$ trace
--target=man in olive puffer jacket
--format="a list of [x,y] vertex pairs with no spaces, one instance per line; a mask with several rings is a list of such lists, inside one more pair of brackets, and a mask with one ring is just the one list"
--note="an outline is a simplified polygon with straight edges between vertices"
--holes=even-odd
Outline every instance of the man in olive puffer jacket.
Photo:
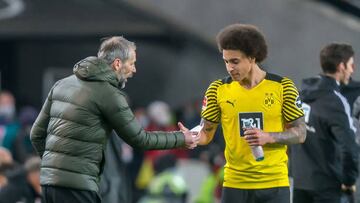
[[101,202],[98,194],[99,188],[99,179],[104,163],[104,152],[108,137],[113,129],[126,142],[135,148],[146,149],[165,149],[185,147],[191,149],[197,146],[200,137],[195,136],[179,122],[180,131],[174,132],[145,132],[135,118],[126,100],[125,95],[118,87],[124,87],[128,77],[132,77],[135,72],[136,50],[135,44],[122,37],[115,36],[109,38],[102,42],[97,57],[88,57],[76,63],[73,70],[74,74],[57,82],[52,88],[31,130],[31,142],[42,159],[40,180],[42,186],[43,202]]

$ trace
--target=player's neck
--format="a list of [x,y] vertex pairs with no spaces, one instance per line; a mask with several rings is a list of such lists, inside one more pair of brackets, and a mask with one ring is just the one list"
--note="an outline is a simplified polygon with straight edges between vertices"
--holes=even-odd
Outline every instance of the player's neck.
[[261,69],[256,63],[252,68],[250,72],[249,72],[247,77],[246,77],[241,81],[239,82],[241,86],[242,86],[247,89],[251,89],[256,86],[265,78],[266,74],[266,72]]

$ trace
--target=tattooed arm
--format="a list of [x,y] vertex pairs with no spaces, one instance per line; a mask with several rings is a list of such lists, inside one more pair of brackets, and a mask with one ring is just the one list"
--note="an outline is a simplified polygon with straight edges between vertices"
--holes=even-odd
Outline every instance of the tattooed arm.
[[200,140],[198,144],[201,145],[207,145],[213,138],[217,128],[218,124],[202,119],[201,121],[201,125],[203,126],[201,131],[199,132],[200,136]]
[[252,129],[246,129],[244,133],[246,141],[248,142],[250,146],[254,146],[263,145],[269,143],[275,143],[286,144],[286,145],[302,143],[305,141],[306,135],[306,127],[304,119],[304,117],[303,117],[291,122],[286,125],[286,130],[283,132],[272,132],[268,133],[256,128]]
[[288,144],[293,144],[304,143],[304,142],[306,138],[306,127],[304,119],[304,117],[302,117],[290,123],[289,122],[286,126],[286,130],[284,132],[270,133],[270,136],[274,139],[275,143]]

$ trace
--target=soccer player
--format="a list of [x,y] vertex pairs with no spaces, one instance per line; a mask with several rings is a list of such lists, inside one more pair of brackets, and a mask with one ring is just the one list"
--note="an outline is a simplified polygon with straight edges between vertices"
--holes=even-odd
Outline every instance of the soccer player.
[[[218,125],[221,121],[226,146],[225,151],[226,164],[224,170],[224,179],[222,195],[222,202],[229,203],[235,202],[258,203],[285,203],[290,202],[290,196],[287,164],[288,158],[286,152],[288,144],[304,143],[306,132],[304,120],[304,115],[298,93],[293,81],[288,78],[269,73],[260,68],[260,63],[267,57],[267,46],[263,34],[254,25],[240,24],[233,24],[222,29],[217,37],[218,46],[223,58],[229,76],[211,83],[205,94],[202,112],[202,128],[199,133],[201,137],[199,144],[206,145],[212,140]],[[264,154],[264,159],[257,162],[252,153],[252,148],[262,146]]]

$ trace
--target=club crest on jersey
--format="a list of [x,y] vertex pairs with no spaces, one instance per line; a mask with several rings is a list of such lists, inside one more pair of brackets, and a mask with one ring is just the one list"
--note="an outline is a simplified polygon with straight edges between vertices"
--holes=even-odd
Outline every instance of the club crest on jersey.
[[264,105],[269,108],[270,107],[275,103],[273,95],[273,93],[265,93]]
[[202,111],[206,110],[207,106],[207,98],[206,95],[203,99],[202,104]]

